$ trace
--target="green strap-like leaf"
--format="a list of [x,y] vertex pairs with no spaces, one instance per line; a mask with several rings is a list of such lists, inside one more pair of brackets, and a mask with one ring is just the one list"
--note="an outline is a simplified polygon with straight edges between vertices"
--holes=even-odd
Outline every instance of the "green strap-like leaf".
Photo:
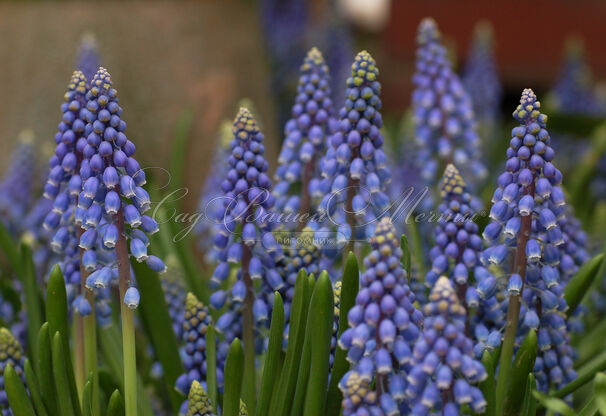
[[592,397],[586,404],[583,408],[579,411],[578,416],[593,416],[598,414],[598,408],[596,402],[596,397]]
[[538,348],[537,334],[534,330],[530,330],[528,334],[523,341],[515,356],[510,376],[510,380],[503,404],[503,415],[512,416],[520,414],[520,410],[522,405],[525,393],[528,376],[533,370]]
[[495,393],[495,384],[494,361],[498,356],[494,354],[494,350],[492,353],[486,350],[483,354],[482,362],[487,373],[487,378],[478,385],[487,403],[487,406],[484,415],[487,416],[495,416],[495,402],[496,398]]
[[604,254],[598,254],[591,259],[581,267],[569,281],[566,285],[564,295],[568,306],[567,315],[570,316],[576,309],[588,291],[597,275],[604,257]]
[[[356,256],[351,252],[349,252],[343,273],[340,301],[338,338],[339,339],[342,333],[349,327],[347,316],[350,309],[354,306],[356,297],[359,289],[359,270]],[[339,347],[338,343],[336,348],[328,393],[329,400],[327,400],[325,416],[338,416],[341,408],[341,404],[342,394],[338,385],[344,375],[349,369],[350,364],[347,360],[347,352]]]
[[523,416],[536,416],[536,401],[534,397],[532,392],[536,389],[536,381],[533,374],[531,372],[528,376],[525,391],[524,400],[522,404],[521,413],[519,413]]
[[57,392],[55,387],[52,363],[52,349],[50,341],[49,325],[46,321],[41,327],[38,336],[38,354],[37,373],[39,378],[40,384],[39,384],[43,402],[45,403],[46,407],[51,414],[58,414]]
[[553,393],[554,397],[562,398],[573,392],[588,382],[592,380],[596,373],[606,370],[606,351],[604,351],[577,370],[577,378],[565,386]]
[[144,328],[148,329],[147,334],[150,339],[157,357],[162,365],[163,377],[170,395],[173,412],[178,410],[184,398],[173,388],[177,379],[184,371],[179,353],[177,340],[172,325],[172,321],[169,314],[161,284],[157,273],[153,271],[143,263],[139,263],[133,260],[131,263],[137,279],[137,286],[141,296],[141,300],[138,310],[141,317],[146,324]]
[[27,313],[27,327],[28,341],[32,348],[30,348],[29,355],[33,360],[36,360],[37,349],[33,348],[36,344],[38,332],[40,327],[44,321],[44,315],[43,304],[36,276],[35,266],[33,260],[31,248],[23,242],[20,248],[20,255],[22,263],[22,267],[19,275],[22,283]]
[[4,380],[6,392],[11,410],[15,416],[36,416],[33,405],[21,380],[10,364],[8,364],[4,371]]
[[20,273],[22,267],[17,245],[4,225],[0,221],[0,246],[5,254],[14,272],[18,274]]
[[207,329],[206,338],[206,355],[207,361],[206,380],[209,399],[211,403],[214,413],[218,414],[218,399],[216,357],[216,335],[213,324],[210,324]]
[[237,337],[231,344],[229,350],[226,360],[224,374],[224,378],[225,382],[224,386],[223,409],[223,416],[238,416],[242,386],[243,373],[244,367],[244,352],[240,341]]
[[85,383],[82,395],[82,416],[92,416],[92,385],[90,379]]
[[[55,265],[50,275],[47,285],[46,313],[51,339],[52,348],[54,349],[54,339],[58,333],[60,334],[61,350],[64,355],[62,363],[65,367],[65,375],[68,386],[68,391],[71,396],[71,402],[74,414],[80,415],[80,404],[71,359],[69,338],[68,305],[64,277],[62,272],[58,265]],[[55,360],[54,352],[53,354],[53,360]]]
[[116,389],[112,394],[109,401],[107,408],[107,416],[124,416],[125,413],[123,400],[119,390]]
[[534,389],[533,395],[539,402],[542,406],[551,411],[564,416],[576,416],[576,413],[562,400],[558,398],[548,396],[535,390]]
[[310,320],[307,326],[315,328],[311,333],[311,365],[305,401],[304,416],[312,416],[323,415],[325,411],[326,395],[328,384],[330,365],[330,354],[332,333],[334,318],[334,297],[331,282],[327,272],[323,271],[318,278],[311,301],[309,314]]
[[295,391],[297,378],[305,334],[309,301],[310,285],[306,271],[302,269],[297,276],[291,310],[291,316],[289,326],[288,342],[285,359],[283,364],[278,386],[272,397],[269,415],[274,416],[286,416],[292,402],[293,396]]
[[52,338],[52,352],[53,372],[57,393],[59,413],[62,416],[76,416],[80,414],[75,412],[72,400],[72,395],[67,373],[68,371],[66,366],[65,355],[63,349],[62,335],[57,331]]
[[263,372],[259,399],[257,405],[257,415],[262,416],[268,414],[271,398],[279,375],[280,355],[282,348],[282,343],[285,323],[284,306],[281,295],[275,291],[272,314],[267,354],[265,361]]
[[47,416],[48,413],[42,399],[39,388],[39,383],[35,373],[29,361],[30,360],[26,360],[24,366],[24,370],[26,382],[34,407],[38,416]]
[[606,416],[606,374],[600,372],[595,375],[594,380],[594,395],[596,407],[599,412],[602,416]]

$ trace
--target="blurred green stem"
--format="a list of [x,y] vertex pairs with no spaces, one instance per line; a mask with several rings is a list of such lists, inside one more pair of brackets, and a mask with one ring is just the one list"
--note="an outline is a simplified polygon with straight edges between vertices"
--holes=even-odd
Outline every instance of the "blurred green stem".
[[119,231],[119,235],[116,246],[116,253],[118,262],[120,303],[122,326],[124,377],[124,386],[125,416],[137,416],[137,385],[136,362],[134,318],[134,312],[124,302],[124,298],[127,290],[131,284],[131,279],[129,259],[124,227],[124,218],[122,208],[117,215],[116,224]]

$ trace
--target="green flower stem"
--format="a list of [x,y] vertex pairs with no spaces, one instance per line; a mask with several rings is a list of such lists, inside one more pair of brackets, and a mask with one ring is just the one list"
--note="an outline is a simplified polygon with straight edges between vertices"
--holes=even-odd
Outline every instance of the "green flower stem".
[[118,264],[119,278],[120,309],[121,309],[124,375],[124,384],[125,416],[137,416],[137,382],[135,341],[134,318],[134,312],[124,302],[124,298],[127,290],[130,286],[131,282],[129,259],[124,227],[124,217],[121,209],[117,215],[117,219],[116,224],[119,231],[119,236],[116,245],[116,252]]
[[[499,371],[497,379],[496,398],[496,415],[502,415],[503,405],[508,387],[512,364],[512,360],[515,341],[519,320],[521,301],[521,295],[525,281],[525,276],[527,267],[526,246],[529,239],[532,223],[532,214],[521,218],[521,225],[518,237],[513,269],[512,273],[516,273],[520,275],[522,279],[522,287],[520,291],[520,295],[509,297],[506,326],[501,352]],[[534,181],[528,189],[529,194],[534,197]]]
[[83,321],[84,317],[77,313],[75,315],[75,330],[72,334],[73,336],[75,331],[75,343],[74,351],[75,355],[74,360],[74,370],[77,390],[79,398],[82,396],[84,385],[86,381],[85,360],[85,348],[84,325]]
[[244,358],[244,370],[243,389],[242,396],[247,408],[249,416],[255,416],[256,400],[256,394],[255,359],[254,336],[254,323],[253,306],[254,300],[253,283],[249,273],[249,266],[252,255],[250,248],[245,244],[243,245],[242,266],[242,272],[243,280],[246,286],[246,293],[243,305],[242,311]]

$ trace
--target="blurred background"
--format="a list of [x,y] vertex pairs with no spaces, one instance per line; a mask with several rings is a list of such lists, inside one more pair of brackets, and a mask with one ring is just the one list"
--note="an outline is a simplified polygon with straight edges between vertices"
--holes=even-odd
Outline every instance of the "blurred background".
[[[121,98],[128,135],[137,145],[137,155],[142,165],[167,167],[172,141],[181,120],[187,120],[188,147],[184,161],[186,185],[190,191],[183,208],[194,209],[217,142],[220,123],[235,116],[239,99],[250,98],[267,139],[271,166],[282,138],[281,129],[291,110],[300,62],[311,45],[320,47],[332,72],[335,105],[341,107],[346,75],[357,50],[368,49],[375,58],[381,71],[386,129],[398,123],[408,108],[412,87],[416,28],[422,17],[431,16],[437,21],[457,71],[462,74],[477,30],[491,37],[501,93],[499,104],[505,127],[524,87],[532,87],[541,100],[551,105],[556,113],[586,116],[589,110],[567,107],[552,97],[560,78],[567,76],[572,64],[575,80],[597,104],[594,116],[602,117],[606,59],[602,43],[606,36],[606,1],[575,2],[552,0],[487,2],[472,0],[447,1],[377,0],[210,0],[194,1],[73,2],[2,2],[0,6],[0,93],[3,103],[0,113],[0,173],[4,173],[21,130],[32,129],[41,160],[46,160],[51,152],[65,87],[82,51],[82,39],[94,43],[101,64],[109,70]],[[488,138],[505,146],[509,139],[505,129],[491,129],[484,134],[501,136]],[[573,137],[586,137],[591,130],[583,124]],[[567,135],[568,118],[559,119]]]

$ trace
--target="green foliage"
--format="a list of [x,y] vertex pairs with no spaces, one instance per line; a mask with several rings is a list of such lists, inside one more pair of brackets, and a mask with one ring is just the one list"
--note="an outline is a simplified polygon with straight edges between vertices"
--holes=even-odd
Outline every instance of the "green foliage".
[[536,331],[530,330],[516,353],[512,368],[510,379],[503,405],[503,415],[518,415],[522,406],[524,397],[526,392],[526,384],[528,380],[528,376],[533,370],[538,349],[538,341]]
[[184,371],[179,353],[177,340],[173,330],[172,323],[165,300],[164,293],[158,275],[145,265],[133,260],[131,263],[136,276],[141,299],[138,310],[139,315],[146,324],[147,331],[155,352],[163,368],[163,377],[170,395],[173,411],[177,411],[184,398],[173,388],[177,379]]
[[598,254],[591,259],[580,268],[574,276],[570,279],[565,288],[564,295],[569,308],[567,312],[569,318],[576,308],[581,302],[583,298],[588,292],[597,276],[603,262],[604,254]]
[[4,374],[6,392],[10,406],[15,416],[36,416],[34,409],[26,390],[21,380],[10,364],[8,364],[5,369]]
[[285,322],[284,309],[283,301],[279,293],[275,291],[271,322],[267,354],[264,366],[260,392],[257,407],[257,415],[266,415],[268,411],[279,374],[280,366],[280,359]]
[[224,374],[225,378],[223,405],[223,416],[238,416],[240,406],[240,402],[244,365],[244,354],[240,340],[236,338],[232,343],[229,350],[226,361]]

